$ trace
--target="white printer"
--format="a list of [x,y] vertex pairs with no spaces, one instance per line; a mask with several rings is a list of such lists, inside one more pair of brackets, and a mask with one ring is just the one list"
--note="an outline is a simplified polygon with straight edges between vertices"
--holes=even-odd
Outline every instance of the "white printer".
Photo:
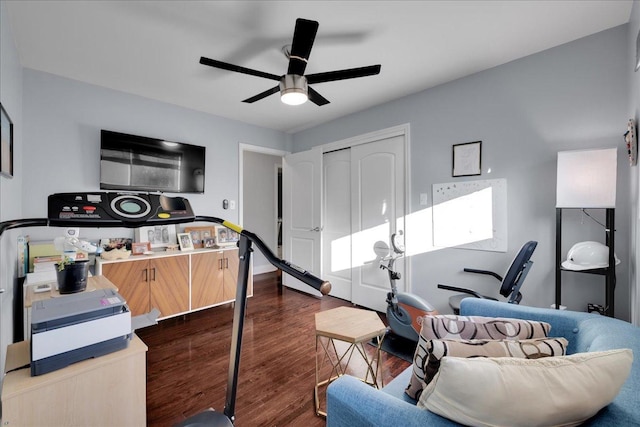
[[35,302],[32,307],[31,340],[31,375],[36,376],[60,369],[78,361],[107,354],[127,347],[132,334],[131,314],[122,296],[112,289],[101,289],[56,298],[52,298]]

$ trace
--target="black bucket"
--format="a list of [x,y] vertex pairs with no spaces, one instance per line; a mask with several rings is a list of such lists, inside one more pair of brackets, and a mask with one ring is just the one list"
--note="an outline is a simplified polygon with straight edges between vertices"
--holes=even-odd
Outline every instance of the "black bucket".
[[86,288],[88,275],[89,263],[88,261],[77,261],[67,265],[62,271],[57,271],[57,275],[58,289],[60,294],[70,294],[84,291]]

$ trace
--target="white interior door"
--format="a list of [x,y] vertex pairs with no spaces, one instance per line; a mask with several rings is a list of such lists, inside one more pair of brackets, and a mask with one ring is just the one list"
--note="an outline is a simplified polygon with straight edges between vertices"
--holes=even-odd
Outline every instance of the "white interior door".
[[[310,272],[316,276],[320,276],[322,255],[321,250],[321,229],[322,197],[321,192],[322,180],[322,151],[314,149],[309,151],[287,155],[283,160],[283,239],[284,259]],[[288,287],[319,296],[319,292],[295,278],[285,274],[283,278],[283,284]]]
[[331,282],[332,286],[331,295],[351,302],[351,189],[350,185],[351,179],[351,150],[348,148],[323,154],[323,194],[324,228],[322,232],[322,241],[323,259],[322,278]]
[[[382,311],[386,311],[386,295],[390,287],[387,273],[380,268],[373,247],[377,241],[384,241],[391,247],[390,238],[393,233],[404,230],[405,200],[405,174],[404,135],[401,135],[351,147],[351,182],[352,200],[351,204],[352,218],[352,303]],[[397,282],[400,291],[404,291],[404,261],[399,259],[395,266],[403,278]]]

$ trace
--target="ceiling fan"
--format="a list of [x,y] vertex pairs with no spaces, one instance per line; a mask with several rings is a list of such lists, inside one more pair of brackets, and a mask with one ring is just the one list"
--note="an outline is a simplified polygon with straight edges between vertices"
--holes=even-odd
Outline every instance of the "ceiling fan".
[[278,85],[252,97],[243,100],[243,102],[252,103],[280,91],[282,102],[292,105],[299,105],[309,100],[319,106],[326,105],[329,101],[308,85],[313,84],[376,75],[380,73],[381,65],[377,65],[304,75],[306,67],[318,28],[319,22],[298,18],[296,22],[293,39],[290,52],[285,52],[289,59],[287,74],[280,76],[227,63],[203,57],[200,58],[200,63],[204,65],[279,81]]

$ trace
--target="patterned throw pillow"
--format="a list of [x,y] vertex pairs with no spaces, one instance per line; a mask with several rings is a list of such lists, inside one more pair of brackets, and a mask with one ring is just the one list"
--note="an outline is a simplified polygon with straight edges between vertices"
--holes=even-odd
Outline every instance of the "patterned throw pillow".
[[475,339],[496,340],[505,339],[518,340],[538,338],[546,338],[551,328],[550,324],[544,322],[507,318],[499,318],[476,316],[437,315],[421,317],[417,320],[421,325],[420,335],[414,358],[413,375],[410,383],[406,391],[408,395],[417,400],[423,388],[426,384],[423,362],[426,358],[427,340],[438,339],[460,339],[471,340]]
[[427,339],[526,339],[547,337],[551,327],[548,323],[543,322],[508,318],[499,318],[475,316],[438,315],[434,316],[425,316],[417,320],[421,325],[420,337]]
[[527,359],[536,359],[544,357],[565,355],[568,342],[565,338],[537,338],[535,339],[515,340],[511,339],[495,340],[457,340],[453,339],[433,340],[427,340],[421,339],[417,347],[414,357],[412,377],[406,391],[408,395],[417,400],[425,387],[429,384],[439,370],[442,358],[446,356],[466,358],[487,357],[511,357]]

